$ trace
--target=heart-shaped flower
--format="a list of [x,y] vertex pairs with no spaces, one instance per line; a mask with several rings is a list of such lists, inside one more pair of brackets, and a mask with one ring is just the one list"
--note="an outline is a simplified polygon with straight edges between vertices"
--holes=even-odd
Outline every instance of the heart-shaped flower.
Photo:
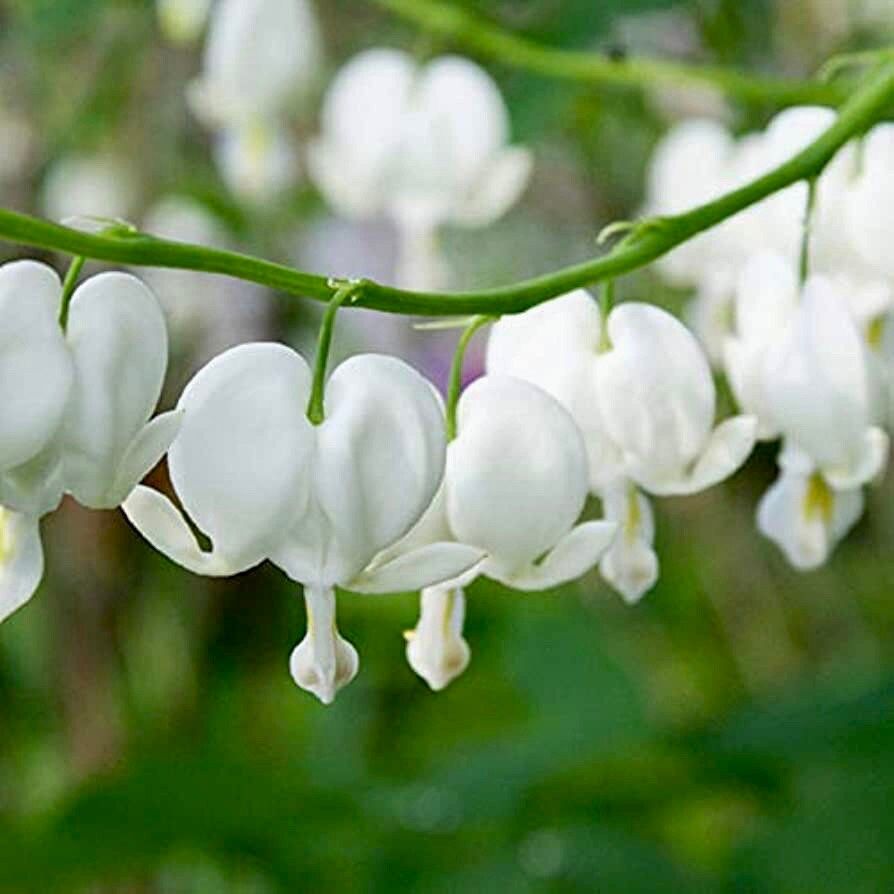
[[269,559],[304,586],[308,610],[308,634],[292,655],[291,668],[295,681],[327,703],[357,671],[356,651],[339,636],[334,621],[334,586],[369,592],[414,589],[460,574],[481,557],[480,551],[454,543],[430,543],[400,552],[370,571],[373,558],[407,534],[431,502],[443,475],[445,448],[443,411],[431,386],[409,366],[392,357],[361,354],[338,366],[325,387],[325,420],[314,426],[304,413],[311,390],[311,372],[302,357],[287,347],[259,342],[236,347],[215,358],[188,384],[178,405],[184,414],[181,432],[169,451],[170,477],[180,503],[197,528],[211,540],[211,550],[203,551],[181,512],[167,496],[145,487],[138,488],[123,506],[131,522],[160,552],[194,572],[211,575],[232,575]]
[[[26,261],[0,266],[0,380],[11,388],[0,412],[0,503],[4,508],[0,537],[5,544],[0,561],[0,620],[31,598],[42,574],[43,560],[38,529],[39,517],[55,509],[66,491],[87,508],[115,509],[162,456],[178,431],[180,413],[164,413],[149,421],[161,391],[167,363],[167,337],[162,311],[151,291],[133,275],[106,273],[90,278],[73,292],[65,333],[57,320],[63,287],[54,271],[42,264]],[[15,339],[3,340],[6,325],[19,327]]]
[[482,551],[487,557],[460,578],[423,591],[419,626],[409,636],[407,654],[412,667],[435,689],[441,688],[466,667],[469,649],[460,635],[465,602],[462,587],[481,574],[520,590],[544,590],[578,577],[596,564],[610,545],[618,526],[601,520],[576,524],[588,493],[587,457],[582,438],[571,415],[547,393],[529,383],[506,376],[485,376],[466,388],[458,404],[456,438],[450,443],[443,488],[418,528],[411,533],[408,542],[451,539]]
[[344,217],[361,218],[384,213],[398,228],[401,239],[398,277],[404,285],[418,288],[438,286],[446,273],[436,243],[436,229],[445,223],[471,227],[487,225],[502,216],[517,200],[528,181],[532,158],[526,149],[509,145],[509,116],[496,84],[484,70],[464,58],[447,56],[434,59],[421,68],[410,55],[396,50],[376,49],[363,52],[348,62],[333,80],[323,103],[321,136],[308,147],[309,174],[334,210]]

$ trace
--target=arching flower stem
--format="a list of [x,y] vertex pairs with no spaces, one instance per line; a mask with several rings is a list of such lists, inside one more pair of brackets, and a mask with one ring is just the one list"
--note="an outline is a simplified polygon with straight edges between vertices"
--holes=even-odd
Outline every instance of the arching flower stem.
[[[614,278],[645,266],[678,246],[792,184],[818,176],[843,145],[860,136],[888,112],[894,99],[894,62],[886,62],[871,70],[842,106],[834,123],[800,153],[762,176],[711,201],[680,214],[641,221],[609,254],[539,276],[501,287],[465,292],[426,292],[397,289],[362,278],[354,284],[351,304],[404,315],[457,316],[473,314],[500,315],[518,313],[575,289]],[[93,234],[0,208],[0,238],[35,248],[50,249],[101,260],[138,266],[166,267],[224,274],[293,294],[329,302],[339,290],[339,282],[243,254],[165,240],[137,233]]]

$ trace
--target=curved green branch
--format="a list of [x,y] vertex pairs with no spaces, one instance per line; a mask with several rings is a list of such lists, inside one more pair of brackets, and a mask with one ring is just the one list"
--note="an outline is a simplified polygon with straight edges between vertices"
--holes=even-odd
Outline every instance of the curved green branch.
[[[485,315],[492,316],[516,313],[571,290],[623,275],[650,263],[691,238],[794,183],[817,177],[840,148],[872,126],[888,109],[894,98],[894,62],[887,62],[875,68],[841,108],[834,124],[799,154],[767,174],[715,200],[678,215],[645,220],[634,226],[615,248],[606,255],[544,275],[502,287],[466,292],[427,292],[404,290],[361,279],[352,286],[352,304],[394,313],[433,316]],[[242,254],[166,240],[125,231],[102,234],[87,233],[0,208],[0,238],[31,247],[54,250],[98,260],[131,265],[187,269],[228,275],[293,294],[329,302],[339,291],[339,284],[324,277]]]
[[455,5],[437,0],[372,0],[377,4],[428,31],[457,42],[469,50],[496,62],[554,78],[599,84],[638,87],[662,85],[713,88],[743,101],[783,105],[802,104],[840,105],[848,94],[840,85],[809,81],[796,81],[746,73],[728,69],[637,57],[614,59],[599,53],[551,48],[502,29]]

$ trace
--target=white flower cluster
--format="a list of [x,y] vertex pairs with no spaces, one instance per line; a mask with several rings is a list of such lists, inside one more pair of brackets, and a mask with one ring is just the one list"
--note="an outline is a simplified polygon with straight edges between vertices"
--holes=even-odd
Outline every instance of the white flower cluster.
[[[892,409],[894,358],[894,263],[889,246],[894,217],[894,125],[882,124],[841,150],[817,180],[811,208],[807,184],[800,183],[778,193],[697,237],[658,263],[671,282],[695,288],[690,317],[718,367],[725,372],[740,408],[757,418],[759,439],[782,439],[779,477],[758,505],[759,530],[778,544],[794,567],[811,568],[820,565],[863,512],[863,486],[882,473],[887,458]],[[833,111],[801,106],[779,114],[764,131],[734,140],[720,124],[694,120],[675,127],[658,148],[651,171],[648,211],[658,214],[676,212],[732,189],[786,161],[835,121]],[[804,261],[808,274],[800,281]]]
[[[742,415],[715,426],[715,392],[707,362],[696,340],[672,315],[649,305],[630,303],[614,309],[605,322],[589,294],[577,292],[493,327],[486,375],[467,388],[455,408],[455,436],[448,442],[443,407],[432,385],[401,360],[374,354],[354,356],[335,369],[322,392],[323,420],[312,409],[323,382],[293,349],[274,343],[247,343],[223,352],[200,370],[185,389],[176,409],[148,421],[159,396],[168,355],[162,313],[152,293],[132,275],[108,273],[91,278],[75,290],[62,325],[56,318],[64,290],[53,270],[25,260],[0,267],[1,381],[7,384],[0,414],[0,546],[0,613],[4,618],[32,596],[43,570],[37,522],[69,493],[86,507],[123,509],[134,526],[164,555],[197,574],[228,577],[269,559],[304,588],[309,630],[291,657],[295,682],[327,702],[357,673],[357,652],[337,633],[334,588],[370,593],[422,589],[421,616],[406,646],[409,663],[436,690],[462,672],[470,655],[462,634],[466,585],[481,574],[520,590],[541,590],[575,579],[600,562],[603,575],[632,600],[655,580],[651,511],[644,494],[688,494],[704,489],[738,469],[754,445],[757,419]],[[173,498],[138,483],[166,451]],[[590,489],[604,499],[606,519],[579,522]]]
[[[38,523],[68,493],[87,508],[122,507],[134,526],[162,553],[195,573],[216,576],[234,575],[269,559],[304,588],[309,631],[290,659],[295,681],[327,703],[357,673],[357,651],[339,635],[335,621],[335,586],[368,593],[423,589],[422,616],[406,650],[412,666],[438,689],[464,667],[469,653],[461,637],[462,586],[481,573],[520,589],[544,589],[579,576],[598,562],[613,541],[617,526],[609,521],[578,522],[587,495],[589,476],[586,444],[571,415],[547,393],[519,379],[491,374],[472,385],[459,400],[456,435],[448,448],[443,407],[434,388],[406,363],[385,355],[358,355],[341,364],[324,385],[324,419],[315,425],[310,407],[315,380],[304,358],[276,343],[246,343],[216,356],[186,387],[176,409],[149,420],[159,396],[167,362],[167,337],[160,307],[148,288],[129,274],[105,273],[84,281],[68,300],[56,273],[40,263],[19,260],[0,267],[0,605],[0,620],[29,600],[44,570]],[[176,501],[139,482],[166,452]],[[209,540],[210,549],[201,547],[194,529]]]

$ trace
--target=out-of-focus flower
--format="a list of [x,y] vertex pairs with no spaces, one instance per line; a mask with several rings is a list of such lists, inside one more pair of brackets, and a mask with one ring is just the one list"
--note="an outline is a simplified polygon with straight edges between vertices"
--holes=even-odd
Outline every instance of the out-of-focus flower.
[[796,317],[783,338],[769,352],[764,369],[764,390],[766,405],[777,429],[783,433],[790,451],[796,451],[808,466],[804,471],[819,471],[831,487],[837,490],[849,490],[866,483],[880,473],[886,461],[888,450],[888,438],[884,431],[873,423],[871,389],[864,346],[842,295],[824,277],[810,277],[806,283]]
[[445,223],[473,227],[487,225],[506,213],[526,186],[531,166],[531,153],[520,147],[508,146],[509,116],[496,85],[480,67],[459,57],[441,57],[420,68],[408,54],[394,50],[378,49],[360,53],[339,72],[328,91],[323,107],[321,136],[309,146],[308,165],[313,180],[337,213],[354,218],[383,214],[396,224],[404,247],[398,277],[405,285],[436,287],[446,274],[436,244],[436,228]]
[[[862,152],[852,143],[842,148],[818,179],[810,222],[809,255],[811,272],[828,276],[840,282],[856,317],[862,321],[886,312],[891,306],[891,276],[881,234],[886,233],[884,196],[894,191],[889,173],[892,141],[883,124],[869,133]],[[748,134],[735,142],[718,122],[687,121],[672,128],[653,155],[646,209],[649,214],[678,213],[746,183],[791,158],[835,121],[834,111],[816,107],[792,107],[777,115],[763,132]],[[675,285],[695,287],[695,299],[688,315],[717,365],[722,359],[720,346],[727,335],[733,335],[732,303],[743,270],[757,254],[775,253],[794,270],[799,264],[808,191],[806,183],[798,183],[778,192],[670,253],[658,266]]]
[[320,33],[314,12],[307,0],[220,0],[213,12],[201,76],[190,86],[189,97],[193,110],[209,126],[216,130],[215,159],[225,184],[239,199],[259,203],[267,202],[296,181],[299,172],[296,147],[286,123],[290,104],[307,94],[318,73],[322,55]]
[[253,122],[274,119],[286,110],[290,101],[307,91],[318,71],[321,61],[321,40],[315,14],[307,0],[219,0],[213,11],[205,49],[202,75],[191,85],[189,96],[194,112],[212,127],[241,127]]
[[3,562],[0,571],[0,619],[28,600],[39,582],[43,565],[38,528],[40,517],[56,508],[66,491],[89,509],[116,508],[166,451],[179,426],[180,413],[165,413],[149,421],[162,387],[167,359],[167,340],[162,312],[151,292],[136,277],[112,272],[91,278],[77,288],[71,300],[65,337],[56,319],[63,288],[54,270],[27,260],[0,267],[0,303],[11,311],[2,318],[19,324],[15,342],[2,349],[4,370],[16,373],[15,382],[20,396],[30,389],[30,401],[8,399],[3,419],[5,448],[0,476],[0,503],[4,508]]
[[845,536],[862,515],[864,502],[861,488],[832,490],[819,472],[783,468],[778,478],[761,499],[757,512],[757,522],[760,532],[779,546],[792,566],[800,570],[810,570],[824,564],[835,545]]
[[292,654],[291,669],[296,682],[328,704],[357,671],[357,653],[339,636],[335,623],[334,586],[339,585],[366,592],[414,589],[460,574],[481,557],[479,552],[454,543],[428,543],[416,551],[403,551],[372,569],[368,567],[379,553],[403,537],[431,502],[442,476],[445,450],[443,415],[432,388],[418,373],[394,358],[366,354],[348,360],[336,369],[326,385],[324,422],[314,427],[304,413],[311,386],[310,370],[300,355],[282,345],[249,343],[227,351],[202,369],[187,387],[178,405],[185,415],[181,432],[169,451],[170,478],[184,510],[213,543],[210,552],[202,550],[181,513],[167,497],[146,487],[137,488],[123,507],[132,523],[163,554],[194,572],[211,575],[234,575],[268,558],[304,587],[308,614],[308,635]]
[[55,221],[65,221],[72,218],[87,217],[106,218],[110,220],[130,218],[137,200],[137,188],[131,173],[123,163],[109,156],[68,156],[54,162],[46,174],[41,191],[41,204],[44,215]]
[[212,4],[212,0],[157,0],[156,7],[160,27],[166,38],[174,43],[186,44],[191,43],[200,37],[208,19]]
[[407,655],[411,665],[434,689],[440,689],[462,671],[468,659],[468,649],[461,637],[463,601],[462,587],[480,573],[519,590],[542,590],[579,577],[597,563],[611,543],[618,527],[612,522],[594,521],[577,524],[588,490],[587,458],[583,440],[570,414],[546,392],[522,380],[504,376],[485,376],[468,386],[458,404],[457,436],[449,445],[443,489],[416,531],[407,540],[453,540],[482,550],[487,556],[468,575],[423,591],[420,624],[408,637]]

